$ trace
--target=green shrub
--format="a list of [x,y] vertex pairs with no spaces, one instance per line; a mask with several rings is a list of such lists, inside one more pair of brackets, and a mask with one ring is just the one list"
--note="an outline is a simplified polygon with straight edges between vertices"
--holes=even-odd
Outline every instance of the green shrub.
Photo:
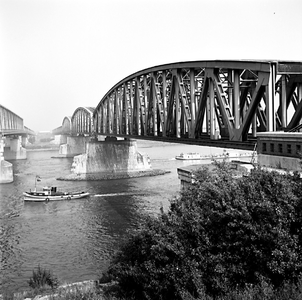
[[49,288],[54,289],[58,287],[58,280],[49,270],[43,269],[39,265],[36,270],[33,270],[33,272],[32,276],[29,280],[28,283],[31,288],[36,290],[40,290],[45,288]]
[[285,282],[291,286],[297,282],[302,270],[301,248],[302,244],[302,200],[301,196],[302,184],[299,176],[281,175],[275,172],[268,172],[257,167],[250,175],[239,178],[233,175],[229,165],[224,161],[220,163],[215,161],[215,169],[210,172],[206,167],[196,173],[196,182],[183,192],[180,198],[171,202],[170,211],[155,218],[147,218],[138,231],[130,236],[110,265],[107,276],[118,282],[118,288],[115,292],[115,296],[124,296],[131,299],[207,299],[227,296],[232,291],[247,291],[247,287],[253,286],[253,293],[265,293],[267,300],[271,291],[283,287]]

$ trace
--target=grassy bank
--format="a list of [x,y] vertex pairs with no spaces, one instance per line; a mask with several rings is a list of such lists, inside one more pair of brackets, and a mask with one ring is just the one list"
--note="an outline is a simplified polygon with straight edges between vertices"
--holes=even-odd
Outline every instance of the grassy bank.
[[101,300],[110,299],[110,298],[104,296],[104,288],[107,285],[101,285],[94,281],[85,281],[77,283],[65,284],[52,289],[49,285],[45,285],[35,288],[30,289],[19,293],[7,292],[1,295],[0,296],[0,300],[23,300],[36,299],[47,300],[54,299],[58,300],[63,299],[97,299]]

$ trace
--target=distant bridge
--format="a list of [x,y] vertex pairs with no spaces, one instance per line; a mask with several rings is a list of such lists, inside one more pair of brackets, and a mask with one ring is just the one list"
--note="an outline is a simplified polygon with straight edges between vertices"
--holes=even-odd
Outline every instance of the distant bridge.
[[[104,135],[138,139],[149,139],[161,141],[186,143],[224,147],[249,149],[253,147],[258,132],[287,131],[293,131],[300,126],[302,111],[302,62],[272,61],[243,61],[239,60],[223,61],[200,61],[173,63],[157,66],[140,71],[125,78],[112,87],[104,96],[90,115],[82,108],[76,110],[71,120],[70,134]],[[63,120],[62,133],[65,126]],[[75,114],[79,115],[77,120]]]
[[0,106],[0,134],[4,136],[20,136],[35,135],[36,133],[30,129],[23,125],[23,119],[16,114],[10,110],[1,105]]
[[95,108],[91,107],[80,107],[76,109],[71,117],[66,117],[63,119],[62,126],[61,126],[57,128],[52,131],[54,135],[71,135],[75,136],[82,135],[94,135],[95,133],[93,123],[93,112]]
[[25,126],[24,126],[22,118],[10,110],[1,105],[0,106],[0,183],[8,183],[13,182],[13,168],[12,164],[5,160],[26,159],[26,150],[21,146],[25,146],[28,135],[35,135],[36,133]]

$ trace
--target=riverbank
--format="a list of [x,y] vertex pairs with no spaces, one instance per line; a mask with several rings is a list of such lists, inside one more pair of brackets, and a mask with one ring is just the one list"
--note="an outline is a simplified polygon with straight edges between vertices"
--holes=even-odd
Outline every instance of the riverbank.
[[109,284],[101,284],[96,281],[88,280],[89,281],[77,282],[68,284],[64,284],[53,290],[48,288],[42,288],[39,290],[26,290],[22,292],[15,293],[9,294],[0,294],[0,300],[8,300],[6,299],[15,300],[33,300],[68,299],[92,299],[105,300],[104,291]]
[[152,170],[137,171],[125,172],[119,172],[92,174],[71,174],[64,176],[63,176],[56,178],[56,180],[67,181],[97,181],[108,180],[123,179],[132,178],[143,177],[147,177],[163,175],[169,173],[171,173],[171,171],[162,170],[158,169],[154,169]]

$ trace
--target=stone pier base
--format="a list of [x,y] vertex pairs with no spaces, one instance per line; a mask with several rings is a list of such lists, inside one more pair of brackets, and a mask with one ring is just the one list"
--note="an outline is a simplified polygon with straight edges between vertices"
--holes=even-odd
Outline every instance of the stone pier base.
[[27,159],[27,153],[25,148],[21,147],[20,147],[18,151],[13,151],[5,147],[4,150],[4,158],[7,160],[20,160]]
[[1,159],[0,162],[0,183],[9,183],[13,182],[13,168],[12,164],[8,162],[3,159]]
[[6,137],[4,141],[4,148],[3,155],[5,160],[18,160],[27,159],[27,154],[26,149],[22,147],[22,138],[20,137],[16,137],[12,138],[10,137]]
[[90,138],[88,137],[80,136],[78,137],[67,137],[67,143],[65,144],[60,145],[59,151],[59,155],[56,157],[73,157],[77,155],[85,153],[86,149],[86,145]]
[[137,144],[135,140],[118,140],[111,138],[104,141],[95,141],[87,143],[86,149],[86,153],[81,155],[75,156],[72,167],[72,173],[77,174],[95,174],[112,173],[110,174],[136,171],[142,171],[149,170],[151,167],[150,161],[148,156],[140,153],[137,149]]

